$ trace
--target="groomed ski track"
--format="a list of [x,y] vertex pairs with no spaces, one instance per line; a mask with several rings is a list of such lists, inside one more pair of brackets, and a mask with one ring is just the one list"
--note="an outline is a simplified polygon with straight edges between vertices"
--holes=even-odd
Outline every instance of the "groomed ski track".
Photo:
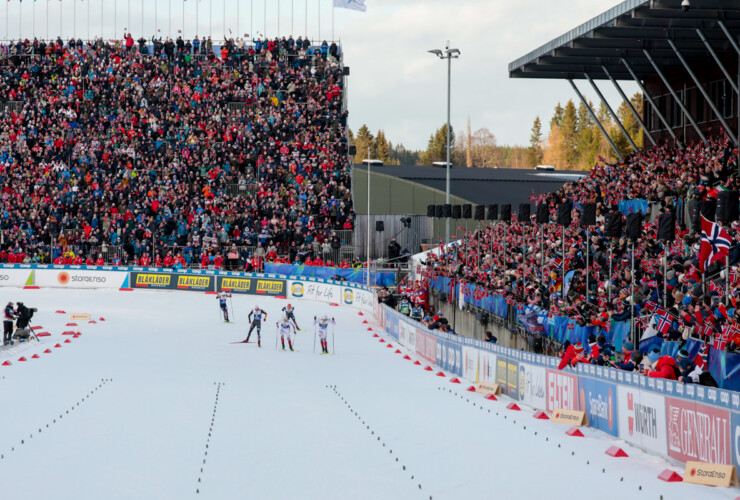
[[[286,300],[235,295],[232,325],[221,321],[215,296],[189,292],[81,290],[29,290],[2,288],[5,300],[20,301],[39,309],[32,322],[52,335],[28,344],[0,349],[0,363],[10,361],[12,366],[0,366],[0,490],[4,499],[181,499],[185,498],[336,499],[599,498],[666,499],[735,498],[738,490],[663,483],[656,478],[667,466],[682,473],[682,468],[593,430],[584,429],[585,438],[568,438],[564,426],[533,419],[531,409],[507,410],[508,397],[489,402],[480,394],[465,392],[471,381],[456,384],[409,361],[394,352],[398,347],[367,314],[359,316],[356,309],[293,301],[299,326],[295,353],[275,350],[275,323]],[[313,316],[324,313],[336,318],[335,356],[313,354]],[[268,312],[260,350],[255,343],[232,345],[246,336],[248,312],[256,303]],[[67,327],[71,313],[89,313],[97,325],[78,320],[78,327]],[[612,458],[604,452],[613,443],[625,449],[630,458]],[[61,335],[68,330],[79,330],[81,336]],[[390,349],[373,332],[393,344]]]

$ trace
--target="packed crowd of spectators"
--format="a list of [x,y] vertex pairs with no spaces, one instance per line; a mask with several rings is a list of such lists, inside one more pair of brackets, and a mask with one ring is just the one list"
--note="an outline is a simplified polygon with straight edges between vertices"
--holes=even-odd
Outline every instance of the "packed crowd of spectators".
[[[210,39],[137,41],[127,35],[124,41],[87,43],[77,40],[50,42],[24,40],[0,48],[0,179],[3,187],[0,203],[0,262],[159,265],[171,267],[235,262],[258,269],[265,260],[338,264],[339,231],[354,229],[346,130],[347,114],[343,107],[343,70],[337,45],[324,43],[314,48],[307,39],[228,40],[217,48]],[[115,254],[102,251],[108,248],[121,249]]]
[[[553,223],[542,225],[530,221],[517,221],[515,214],[510,224],[497,223],[476,229],[457,243],[437,252],[427,252],[424,271],[429,279],[438,276],[455,277],[459,282],[480,285],[486,293],[506,296],[511,303],[536,307],[549,313],[570,317],[579,325],[609,329],[612,320],[636,322],[623,356],[617,356],[625,369],[639,367],[642,361],[656,354],[651,351],[636,363],[631,364],[631,356],[643,332],[650,328],[656,329],[658,318],[665,317],[669,326],[662,322],[657,336],[680,342],[683,349],[689,337],[701,339],[708,348],[734,350],[740,344],[739,309],[740,287],[737,265],[740,260],[740,233],[737,221],[727,228],[733,240],[729,258],[730,272],[725,273],[723,263],[715,262],[706,271],[704,288],[698,264],[700,234],[684,219],[681,208],[687,203],[715,199],[719,190],[740,190],[736,155],[725,138],[715,138],[706,143],[694,143],[681,150],[667,145],[634,154],[620,164],[601,162],[582,180],[567,183],[558,191],[538,197],[532,201],[548,204],[553,222],[560,203],[573,202],[572,225],[564,229]],[[615,211],[619,201],[646,199],[661,213],[672,211],[677,215],[676,239],[672,242],[658,241],[656,224],[648,216],[644,219],[641,238],[633,243],[625,237],[609,238],[604,235],[604,214]],[[597,203],[597,225],[587,228],[579,226],[580,203]],[[670,356],[658,367],[651,366],[648,371],[676,378],[681,360]],[[575,352],[576,346],[567,346],[569,362],[579,358],[594,363],[599,356],[608,364],[603,351],[594,358]],[[631,265],[633,254],[635,260],[634,293],[631,293]],[[618,353],[608,348],[606,353],[611,363]],[[566,274],[575,271],[564,284],[563,260]],[[589,272],[588,289],[586,283],[587,259]],[[664,276],[667,283],[667,293],[664,297]],[[667,272],[662,271],[665,254]],[[729,283],[729,297],[723,291]],[[666,368],[671,362],[677,370]],[[685,360],[684,364],[699,360]]]

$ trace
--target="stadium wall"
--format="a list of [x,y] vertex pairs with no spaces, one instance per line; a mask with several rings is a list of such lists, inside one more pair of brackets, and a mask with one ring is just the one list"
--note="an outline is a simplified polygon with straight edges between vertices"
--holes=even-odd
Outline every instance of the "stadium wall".
[[450,373],[477,383],[498,383],[503,393],[536,409],[551,412],[559,408],[585,411],[592,427],[677,463],[691,460],[740,466],[740,393],[642,376],[636,373],[578,363],[577,369],[557,370],[558,359],[431,330],[378,302],[373,292],[364,286],[314,278],[283,277],[275,275],[205,271],[177,271],[147,268],[24,265],[0,265],[0,286],[31,288],[100,288],[130,290],[137,288],[205,291],[230,290],[234,292],[322,302],[334,306],[352,307],[372,313],[385,332],[418,357]]
[[470,338],[456,336],[430,330],[384,305],[375,304],[375,316],[387,333],[418,356],[457,376],[464,377],[475,383],[498,383],[503,393],[536,409],[551,412],[558,408],[584,411],[592,427],[677,463],[693,460],[712,463],[740,465],[740,393],[648,377],[635,373],[578,363],[577,369],[557,370],[559,359],[520,351]]

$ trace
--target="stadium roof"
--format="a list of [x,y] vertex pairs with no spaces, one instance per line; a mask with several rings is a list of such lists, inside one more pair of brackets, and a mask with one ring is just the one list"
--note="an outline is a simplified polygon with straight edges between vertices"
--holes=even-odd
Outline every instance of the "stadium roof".
[[[504,169],[453,167],[450,171],[451,195],[465,199],[475,204],[508,203],[517,206],[521,203],[527,203],[532,193],[540,194],[554,192],[567,182],[575,180],[586,175],[586,172],[560,171],[539,171],[532,169]],[[384,174],[420,184],[444,192],[446,183],[446,168],[423,166],[383,166],[372,168],[372,173]],[[367,170],[366,165],[354,165],[356,169]]]
[[689,11],[682,11],[681,0],[626,0],[609,10],[525,55],[509,64],[509,77],[527,78],[583,79],[586,72],[594,79],[608,79],[603,67],[617,80],[633,79],[622,60],[626,60],[640,79],[656,73],[643,51],[648,51],[659,67],[681,67],[681,62],[668,41],[673,42],[680,53],[688,61],[708,58],[708,53],[702,35],[721,58],[723,53],[736,51],[727,34],[736,42],[740,33],[740,0],[691,0]]

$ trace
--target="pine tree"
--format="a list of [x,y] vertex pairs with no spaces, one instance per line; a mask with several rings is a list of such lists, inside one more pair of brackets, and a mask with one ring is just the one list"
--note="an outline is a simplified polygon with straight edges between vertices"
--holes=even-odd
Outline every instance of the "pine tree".
[[[354,164],[359,164],[366,159],[375,159],[375,139],[367,126],[363,124],[358,130],[354,142],[357,151],[354,160]],[[368,147],[370,151],[368,152]]]
[[379,130],[375,139],[374,145],[375,153],[375,159],[381,160],[385,165],[390,164],[390,153],[391,149],[389,143],[387,142],[383,131]]
[[564,109],[562,123],[560,127],[560,130],[562,134],[563,146],[566,152],[566,161],[568,166],[572,167],[575,165],[578,153],[576,145],[576,135],[578,124],[578,114],[575,106],[572,100],[569,100]]
[[542,143],[542,137],[541,122],[539,116],[537,116],[532,127],[530,139],[530,145],[527,151],[527,158],[531,167],[539,165],[543,158]]
[[[430,165],[435,162],[446,162],[447,146],[446,138],[447,130],[447,125],[445,124],[433,134],[430,136],[426,150],[421,155],[422,164]],[[451,153],[455,145],[454,128],[450,126],[450,145]],[[454,164],[451,156],[450,162]]]
[[553,117],[550,122],[550,129],[552,130],[554,126],[561,127],[564,116],[564,110],[559,101],[555,108]]

